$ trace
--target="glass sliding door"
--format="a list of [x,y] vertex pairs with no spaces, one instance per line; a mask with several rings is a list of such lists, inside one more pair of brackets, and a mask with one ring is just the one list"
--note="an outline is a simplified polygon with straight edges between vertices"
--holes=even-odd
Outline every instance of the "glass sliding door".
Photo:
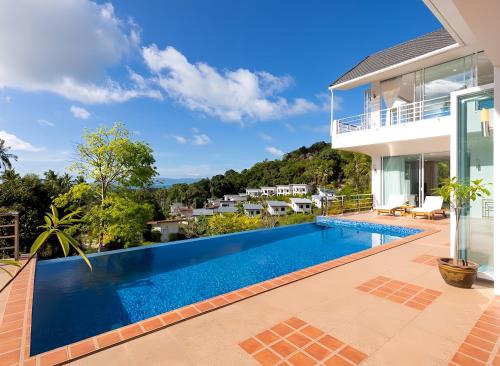
[[[483,183],[491,184],[487,188],[493,193],[493,129],[487,134],[483,134],[483,127],[481,121],[481,113],[484,109],[483,115],[493,117],[493,91],[487,91],[459,98],[458,139],[458,179],[467,183],[477,179],[483,179]],[[464,257],[481,265],[480,271],[492,277],[493,271],[493,212],[494,196],[479,198],[470,204],[464,211],[459,228],[459,250]]]
[[383,157],[383,198],[384,204],[388,204],[389,198],[393,195],[404,195],[405,201],[412,205],[419,206],[420,200],[419,188],[421,185],[421,168],[420,170],[421,159],[421,155],[410,155],[406,156],[397,156]]
[[[441,152],[439,153],[430,153],[424,154],[423,181],[423,192],[422,196],[423,200],[427,196],[435,195],[434,190],[439,187],[442,180],[450,177],[450,152]],[[447,206],[446,202],[444,205]]]

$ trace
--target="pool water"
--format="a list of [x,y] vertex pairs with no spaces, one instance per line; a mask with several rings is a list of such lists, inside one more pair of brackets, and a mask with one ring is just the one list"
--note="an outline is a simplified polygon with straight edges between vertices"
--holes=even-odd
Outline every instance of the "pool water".
[[74,257],[37,262],[35,280],[32,319],[31,350],[32,355],[47,351],[187,305],[310,266],[384,244],[396,239],[416,233],[420,230],[405,228],[328,219],[322,219],[315,223],[303,224],[188,240],[90,255],[94,270],[90,271],[80,258]]

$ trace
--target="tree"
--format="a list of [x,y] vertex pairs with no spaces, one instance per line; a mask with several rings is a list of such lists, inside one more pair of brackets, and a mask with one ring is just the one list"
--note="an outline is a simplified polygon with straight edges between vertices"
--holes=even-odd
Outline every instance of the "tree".
[[130,135],[123,125],[119,123],[110,128],[101,127],[94,131],[86,130],[84,134],[84,142],[77,146],[77,161],[72,165],[71,169],[91,182],[89,183],[98,195],[98,207],[93,206],[94,216],[100,217],[96,227],[98,235],[99,251],[103,249],[106,226],[106,218],[104,213],[109,192],[115,187],[142,188],[151,184],[152,179],[157,173],[154,166],[155,160],[150,146],[143,142],[135,142],[130,139]]
[[343,171],[347,184],[354,188],[355,193],[362,193],[368,191],[370,187],[370,182],[371,160],[369,156],[363,154],[357,153],[344,153],[345,165],[343,165]]
[[4,172],[8,170],[12,169],[12,165],[11,160],[17,161],[18,157],[16,155],[9,153],[10,147],[6,146],[5,144],[5,140],[1,139],[0,140],[0,166],[3,167]]
[[249,230],[256,229],[261,227],[261,221],[260,217],[248,217],[244,215],[238,214],[228,214],[224,215],[215,215],[209,218],[207,224],[207,233],[210,235],[216,235],[229,233]]

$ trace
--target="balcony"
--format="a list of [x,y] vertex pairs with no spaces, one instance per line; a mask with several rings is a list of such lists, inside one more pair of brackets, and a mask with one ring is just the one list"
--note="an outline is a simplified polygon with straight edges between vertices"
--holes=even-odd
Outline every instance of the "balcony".
[[363,153],[373,156],[389,156],[440,151],[449,151],[450,141],[449,137],[451,132],[452,126],[450,115],[451,108],[449,95],[441,97],[412,103],[402,104],[396,107],[384,109],[331,121],[331,128],[332,148]]
[[332,121],[331,130],[332,136],[340,134],[373,129],[378,129],[382,127],[393,126],[403,126],[418,121],[435,119],[450,115],[450,95],[441,97],[412,103],[403,104],[399,106],[348,117]]

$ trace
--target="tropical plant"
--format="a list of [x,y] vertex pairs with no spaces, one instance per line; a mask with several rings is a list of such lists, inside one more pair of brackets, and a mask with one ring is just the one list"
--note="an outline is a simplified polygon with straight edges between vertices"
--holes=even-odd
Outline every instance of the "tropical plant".
[[[56,238],[65,256],[66,256],[70,253],[70,249],[74,249],[82,258],[92,271],[92,265],[87,257],[80,247],[79,243],[70,235],[66,231],[80,220],[75,217],[80,213],[77,211],[70,213],[60,218],[57,209],[53,204],[49,207],[51,211],[46,213],[44,217],[45,223],[44,225],[39,226],[39,228],[44,229],[35,240],[30,250],[30,256],[26,262],[2,288],[0,293],[26,268],[30,261],[35,257],[37,253],[52,237]],[[16,263],[6,263],[13,265],[18,265],[17,261]],[[12,261],[10,260],[2,260],[5,261]]]
[[11,160],[17,161],[18,157],[16,155],[9,153],[10,147],[6,146],[5,141],[6,140],[0,139],[0,166],[4,168],[2,169],[5,171],[12,169],[12,165]]
[[475,201],[478,197],[489,196],[490,192],[483,183],[483,179],[472,180],[470,184],[458,181],[456,177],[442,179],[439,188],[434,189],[434,193],[440,195],[446,201],[450,201],[450,207],[454,212],[456,220],[455,231],[455,244],[454,261],[456,265],[460,259],[464,265],[467,265],[467,258],[459,258],[460,254],[458,242],[458,233],[460,221],[463,214],[463,210],[469,205],[471,201]]
[[11,277],[13,277],[13,275],[10,271],[5,268],[5,266],[11,266],[20,267],[21,265],[18,261],[11,259],[0,259],[0,270],[4,271],[6,273]]
[[248,217],[244,215],[238,214],[228,214],[224,215],[215,215],[209,218],[208,221],[207,233],[210,235],[216,235],[249,230],[260,228],[262,225],[260,217]]

